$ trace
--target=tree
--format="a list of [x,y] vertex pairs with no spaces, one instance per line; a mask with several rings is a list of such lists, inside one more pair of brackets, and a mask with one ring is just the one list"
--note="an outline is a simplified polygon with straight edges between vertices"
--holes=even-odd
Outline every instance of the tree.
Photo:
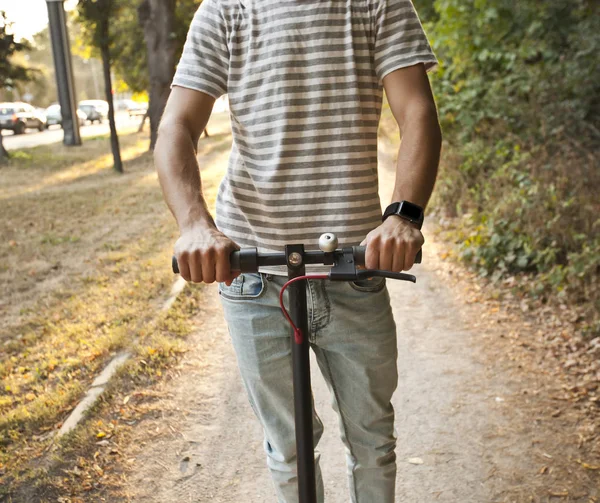
[[170,86],[175,70],[177,50],[178,46],[176,38],[173,36],[176,18],[175,13],[176,0],[143,0],[138,8],[138,12],[140,23],[143,27],[148,56],[149,94],[150,98],[149,107],[149,113],[151,132],[150,149],[154,148],[157,138],[158,126],[170,92]]
[[[191,20],[202,0],[139,0],[135,2],[124,0],[120,1],[119,16],[110,23],[114,28],[113,59],[116,72],[132,91],[137,92],[148,91],[150,96],[149,114],[151,121],[151,150],[154,146],[158,125],[170,91],[170,84],[174,75],[176,64],[182,52]],[[143,45],[148,49],[145,51],[139,49]]]
[[[14,35],[9,33],[11,24],[7,19],[4,11],[0,11],[0,88],[14,89],[19,82],[31,80],[33,76],[32,70],[20,65],[14,64],[11,60],[12,56],[22,51],[26,51],[30,49],[29,44],[16,41]],[[2,136],[0,133],[0,163],[5,163],[9,156],[2,143]]]
[[85,30],[84,35],[92,46],[98,49],[102,59],[106,99],[109,105],[109,120],[111,135],[111,145],[114,161],[114,169],[122,174],[123,170],[115,121],[111,74],[111,33],[109,27],[112,19],[118,17],[119,5],[118,0],[80,0],[78,6],[78,13],[79,19]]

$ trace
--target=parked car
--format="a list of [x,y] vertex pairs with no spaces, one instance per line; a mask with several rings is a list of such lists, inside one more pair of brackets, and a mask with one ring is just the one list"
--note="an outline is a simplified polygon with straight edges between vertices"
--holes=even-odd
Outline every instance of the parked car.
[[0,103],[0,129],[7,129],[11,130],[16,134],[23,134],[27,128],[34,128],[43,131],[45,127],[44,118],[38,113],[34,107],[26,103],[18,102],[13,103]]
[[100,114],[103,120],[107,119],[109,111],[109,107],[108,102],[102,100],[98,100],[92,99],[94,100],[84,100],[79,103],[79,107],[86,106],[90,105],[94,107]]
[[148,103],[140,102],[136,102],[132,100],[126,100],[126,107],[129,117],[137,116],[141,116],[145,115],[148,109]]
[[45,113],[45,109],[36,107],[35,109],[37,114],[39,118],[43,123],[45,129],[47,129],[47,118]]
[[[61,108],[59,104],[54,104],[49,107],[45,110],[46,116],[46,127],[57,124],[62,126],[62,121]],[[78,119],[79,125],[81,126],[85,125],[87,118],[85,113],[78,108],[76,112]]]
[[90,123],[98,122],[99,123],[103,122],[104,118],[105,118],[100,110],[94,105],[90,104],[86,104],[80,103],[78,109],[82,111],[85,115],[87,121],[90,121]]

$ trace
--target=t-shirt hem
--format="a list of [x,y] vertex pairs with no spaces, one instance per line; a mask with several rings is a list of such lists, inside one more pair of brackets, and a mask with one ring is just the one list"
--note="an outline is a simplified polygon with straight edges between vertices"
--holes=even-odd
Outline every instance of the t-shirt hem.
[[202,92],[212,97],[216,100],[217,99],[225,93],[218,94],[211,91],[206,88],[205,88],[198,86],[193,86],[183,83],[174,80],[171,85],[170,87],[172,90],[175,86]]
[[439,66],[438,60],[434,57],[429,58],[423,58],[422,60],[414,61],[404,61],[394,65],[385,71],[381,77],[381,81],[390,73],[396,70],[413,66],[423,63],[425,65],[425,69],[427,73],[435,71]]

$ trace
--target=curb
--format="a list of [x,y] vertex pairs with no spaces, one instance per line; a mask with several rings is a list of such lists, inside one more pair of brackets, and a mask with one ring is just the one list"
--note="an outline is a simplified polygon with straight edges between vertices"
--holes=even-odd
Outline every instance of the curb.
[[[132,354],[128,351],[124,351],[115,356],[95,379],[83,398],[77,405],[62,425],[54,437],[57,439],[72,431],[84,418],[86,412],[94,406],[105,389],[110,380],[121,366],[131,358]],[[187,283],[181,276],[173,284],[170,293],[170,295],[161,308],[161,311],[166,311],[171,307],[179,295],[184,289]]]

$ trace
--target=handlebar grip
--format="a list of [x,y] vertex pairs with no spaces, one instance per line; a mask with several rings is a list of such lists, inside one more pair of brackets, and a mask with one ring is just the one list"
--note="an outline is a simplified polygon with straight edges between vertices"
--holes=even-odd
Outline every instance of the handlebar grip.
[[235,250],[231,252],[230,257],[230,269],[233,271],[238,271],[241,269],[240,264],[240,252],[239,250]]
[[[353,251],[356,265],[364,266],[365,264],[366,246],[353,246]],[[422,261],[422,249],[420,249],[417,254],[415,258],[415,264],[420,264]]]

